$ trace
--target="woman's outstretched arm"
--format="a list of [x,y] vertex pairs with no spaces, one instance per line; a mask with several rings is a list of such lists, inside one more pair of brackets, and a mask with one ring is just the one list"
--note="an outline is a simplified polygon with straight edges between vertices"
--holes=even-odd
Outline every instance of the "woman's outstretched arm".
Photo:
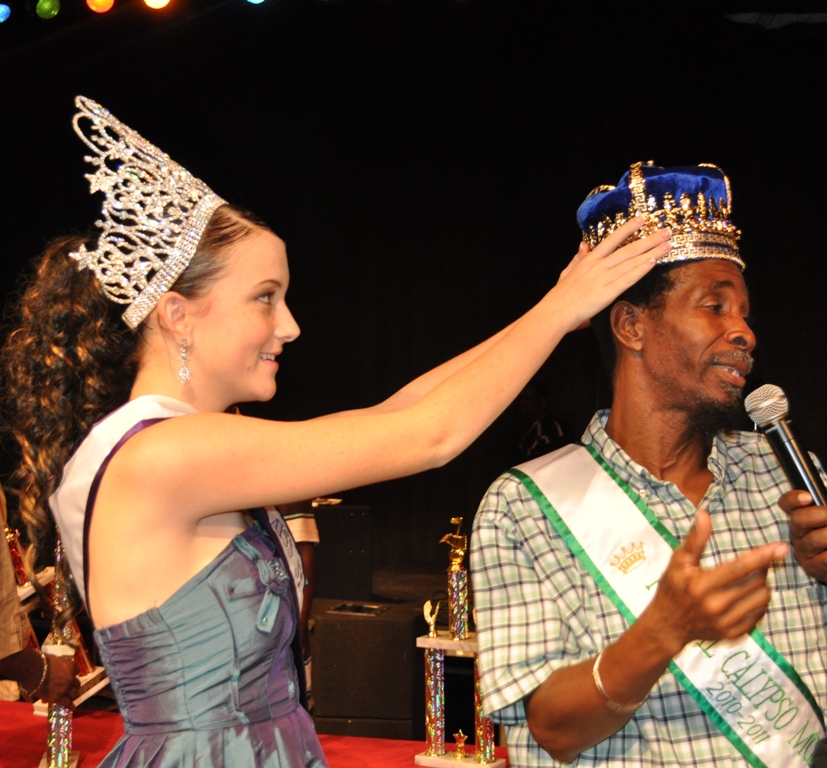
[[[392,396],[378,404],[361,410],[363,412],[369,411],[378,412],[383,411],[388,412],[398,410],[412,406],[444,380],[472,362],[507,334],[515,324],[511,324],[479,344],[421,375],[396,392]],[[581,242],[577,253],[561,274],[560,280],[564,280],[567,274],[589,253],[587,243]],[[331,413],[324,418],[335,418],[353,411]],[[587,325],[587,320],[582,322],[580,327]]]
[[[174,506],[177,514],[198,518],[232,509],[305,499],[366,484],[401,477],[445,464],[468,446],[514,398],[550,354],[564,334],[586,321],[649,271],[657,258],[670,249],[667,230],[614,250],[642,224],[642,218],[620,228],[590,253],[580,252],[554,288],[541,301],[508,328],[472,350],[412,382],[398,394],[395,406],[342,413],[336,417],[296,422],[277,422],[220,414],[198,414],[161,423],[138,434],[114,458],[100,491],[113,480],[123,492],[157,495],[165,507]],[[149,490],[144,480],[151,468],[154,482]]]

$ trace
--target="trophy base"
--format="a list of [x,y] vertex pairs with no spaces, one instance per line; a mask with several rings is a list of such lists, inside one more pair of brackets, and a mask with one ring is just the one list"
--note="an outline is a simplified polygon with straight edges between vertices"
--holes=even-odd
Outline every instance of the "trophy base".
[[[77,768],[79,760],[79,751],[71,751],[69,754],[69,762],[66,766],[66,768]],[[50,764],[48,756],[48,753],[44,753],[38,768],[50,768]]]
[[[73,705],[76,707],[99,691],[109,683],[109,679],[103,666],[94,668],[94,670],[86,675],[79,677],[80,685],[80,692],[77,698],[73,699]],[[48,703],[41,699],[33,704],[33,714],[41,716],[48,716]]]
[[[476,755],[467,753],[463,759],[456,759],[455,752],[451,751],[439,756],[429,756],[426,752],[420,753],[415,756],[415,764],[433,768],[451,768],[451,766],[461,766],[484,765],[476,762]],[[483,764],[494,768],[506,768],[506,759],[502,758],[496,758],[493,762]]]

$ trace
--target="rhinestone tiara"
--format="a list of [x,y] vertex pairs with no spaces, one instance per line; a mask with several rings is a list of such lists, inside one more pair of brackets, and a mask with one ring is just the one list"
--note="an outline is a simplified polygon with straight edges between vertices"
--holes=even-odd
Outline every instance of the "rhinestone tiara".
[[190,262],[214,211],[226,202],[166,154],[116,118],[98,103],[78,95],[74,101],[80,111],[73,118],[74,130],[95,155],[83,158],[97,169],[86,176],[90,183],[90,194],[101,190],[105,195],[102,210],[103,219],[95,223],[101,231],[95,250],[87,250],[85,245],[69,255],[78,262],[78,269],[89,269],[93,271],[107,297],[114,302],[129,305],[121,317],[134,330],[155,307],[162,294],[169,290]]

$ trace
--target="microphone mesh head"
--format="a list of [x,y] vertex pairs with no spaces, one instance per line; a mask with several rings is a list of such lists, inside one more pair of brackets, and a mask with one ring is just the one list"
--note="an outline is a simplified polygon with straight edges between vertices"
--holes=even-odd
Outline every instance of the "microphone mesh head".
[[789,408],[788,400],[782,389],[776,385],[768,384],[760,387],[754,391],[746,398],[745,407],[749,418],[760,427],[764,427],[787,416]]

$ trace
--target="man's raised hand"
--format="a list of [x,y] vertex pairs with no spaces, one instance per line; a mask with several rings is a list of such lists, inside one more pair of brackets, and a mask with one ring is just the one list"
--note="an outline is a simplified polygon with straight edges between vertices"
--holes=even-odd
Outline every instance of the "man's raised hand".
[[646,612],[659,628],[660,636],[674,658],[688,643],[699,640],[716,640],[738,637],[752,630],[766,611],[770,598],[770,591],[766,582],[768,570],[771,564],[784,558],[790,550],[785,543],[773,543],[754,548],[719,566],[709,569],[701,569],[700,560],[711,534],[711,521],[707,511],[699,510],[693,527],[683,543],[673,554],[657,588],[657,592]]

